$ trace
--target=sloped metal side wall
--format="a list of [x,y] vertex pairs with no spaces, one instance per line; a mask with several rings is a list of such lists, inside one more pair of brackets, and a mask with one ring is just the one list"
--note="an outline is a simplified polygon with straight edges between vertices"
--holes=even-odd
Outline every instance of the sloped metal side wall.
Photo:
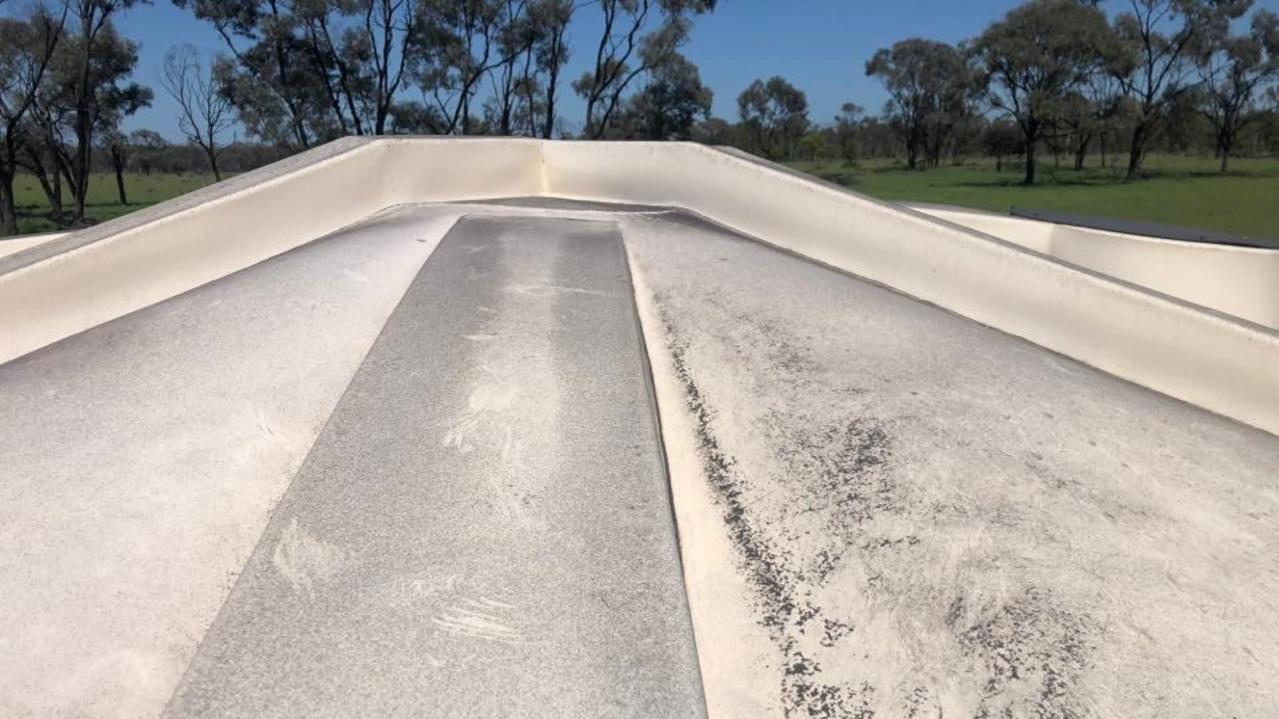
[[1173,240],[1057,224],[1050,222],[947,207],[918,206],[912,208],[931,216],[998,237],[1067,262],[1275,329],[1279,329],[1279,250]]
[[[1010,242],[838,188],[740,153],[691,144],[539,141],[523,139],[359,138],[339,141],[167,203],[0,258],[0,362],[292,249],[394,204],[536,195],[682,207],[779,247],[894,288],[1156,390],[1279,434],[1279,333],[1063,263]],[[1161,243],[1150,244],[1152,266],[1159,264]]]
[[420,138],[377,140],[349,137],[154,207],[0,258],[0,363],[101,323],[155,303],[254,264],[342,228],[387,207],[400,203],[538,194],[542,183],[538,141],[476,139],[463,141]]
[[1279,434],[1279,333],[1074,267],[1006,241],[837,188],[743,154],[691,144],[618,143],[607,145],[559,142],[545,146],[549,195],[680,206],[784,249],[880,283],[1089,364],[1136,383]]

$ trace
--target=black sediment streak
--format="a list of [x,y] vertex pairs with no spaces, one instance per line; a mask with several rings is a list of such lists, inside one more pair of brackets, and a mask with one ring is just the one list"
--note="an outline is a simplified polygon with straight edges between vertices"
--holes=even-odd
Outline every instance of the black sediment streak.
[[[661,312],[674,370],[694,425],[703,470],[738,555],[739,565],[754,593],[756,617],[782,655],[780,699],[785,716],[870,719],[874,701],[890,700],[904,717],[933,717],[941,710],[941,699],[929,680],[887,688],[893,696],[876,696],[884,690],[835,667],[824,673],[822,663],[848,652],[876,651],[856,643],[858,617],[828,614],[820,598],[832,582],[862,576],[858,591],[874,602],[897,603],[904,588],[920,596],[919,577],[902,577],[900,560],[919,562],[903,553],[930,552],[928,542],[910,530],[917,516],[948,514],[916,496],[893,466],[893,425],[866,415],[861,388],[838,390],[839,398],[831,396],[825,371],[783,328],[751,317],[735,317],[737,330],[748,333],[746,340],[729,346],[747,366],[758,368],[761,386],[790,402],[762,417],[757,425],[780,469],[767,477],[755,477],[740,467],[715,434],[715,412],[689,367],[689,345],[665,310]],[[978,690],[977,716],[1073,717],[1085,714],[1078,689],[1098,629],[1086,616],[1071,612],[1048,592],[1030,588],[1006,602],[975,602],[963,591],[931,611],[944,632],[937,638],[958,664],[948,669]],[[846,418],[831,423],[829,414],[805,409],[824,400],[840,402]],[[757,505],[760,491],[785,489],[786,503],[779,507]],[[929,608],[922,602],[908,610],[928,621]]]
[[[714,413],[690,372],[686,358],[687,345],[680,338],[668,314],[662,313],[675,375],[683,389],[686,408],[692,417],[703,468],[748,580],[757,595],[759,621],[782,654],[784,667],[781,692],[783,710],[786,716],[805,715],[811,717],[869,719],[874,715],[865,704],[874,690],[867,685],[853,688],[819,682],[820,666],[801,652],[797,637],[820,612],[806,597],[799,596],[798,587],[805,578],[789,568],[795,564],[786,553],[773,546],[752,519],[743,498],[744,488],[736,470],[736,461],[723,449],[712,428]],[[852,631],[851,625],[823,619],[823,640],[832,643]]]
[[775,550],[752,523],[742,497],[742,490],[734,471],[736,461],[722,449],[711,427],[713,414],[687,367],[684,344],[678,340],[669,318],[663,314],[670,346],[674,371],[684,391],[686,408],[692,415],[704,472],[719,504],[731,538],[748,570],[748,577],[767,609],[761,622],[772,634],[796,613],[796,602],[787,589],[795,583]]
[[[998,716],[1002,714],[1031,715],[1046,719],[1066,719],[1084,716],[1090,713],[1073,691],[1087,662],[1098,629],[1089,618],[1061,609],[1047,591],[1031,588],[961,631],[958,636],[965,653],[984,664],[987,676],[980,716]],[[958,621],[964,609],[955,605],[947,618],[956,617],[951,629],[959,630]]]

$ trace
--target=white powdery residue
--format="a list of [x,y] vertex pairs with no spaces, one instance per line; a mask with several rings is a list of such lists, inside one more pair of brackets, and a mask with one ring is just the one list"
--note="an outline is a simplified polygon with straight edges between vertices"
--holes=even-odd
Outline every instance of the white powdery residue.
[[468,397],[468,409],[473,412],[481,412],[488,411],[495,412],[502,411],[508,408],[516,396],[516,390],[513,384],[506,382],[485,382],[476,385]]
[[512,284],[507,286],[506,291],[514,293],[538,297],[543,297],[555,294],[583,294],[599,296],[605,295],[603,291],[551,284],[532,285],[528,284]]
[[486,640],[509,644],[523,644],[529,641],[525,634],[508,619],[498,615],[512,608],[511,605],[482,598],[478,600],[464,597],[460,601],[444,608],[432,618],[432,622],[441,629],[449,634]]
[[356,283],[363,284],[367,284],[369,280],[368,276],[365,274],[356,270],[348,268],[344,268],[342,271],[343,275],[348,279]]
[[309,534],[301,528],[296,518],[292,518],[282,534],[272,556],[272,564],[297,592],[310,587],[333,576],[351,562],[350,554],[344,549],[329,544]]

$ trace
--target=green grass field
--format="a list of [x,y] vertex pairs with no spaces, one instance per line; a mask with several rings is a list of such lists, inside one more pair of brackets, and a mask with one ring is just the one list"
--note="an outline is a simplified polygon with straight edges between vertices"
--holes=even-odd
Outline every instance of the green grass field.
[[[1149,158],[1146,179],[1126,184],[1116,169],[1100,167],[1097,157],[1089,158],[1089,167],[1081,172],[1054,168],[1051,156],[1040,167],[1041,183],[1031,188],[1021,185],[1021,169],[1015,161],[1007,162],[1003,172],[995,172],[993,160],[984,159],[925,171],[909,171],[896,162],[876,161],[849,168],[838,161],[789,163],[793,167],[875,197],[891,200],[941,203],[1004,212],[1011,206],[1147,221],[1257,236],[1279,236],[1279,159],[1233,159],[1230,176],[1218,176],[1213,158],[1158,155]],[[90,188],[88,216],[97,223],[210,184],[211,174],[126,174],[126,185],[131,205],[118,205],[113,175],[95,175]],[[55,230],[37,182],[29,176],[19,176],[16,185],[21,233]]]
[[[1123,182],[1120,170],[1101,169],[1098,158],[1092,156],[1085,171],[1054,170],[1051,156],[1039,168],[1040,183],[1030,188],[1021,184],[1022,167],[1006,160],[1003,173],[996,172],[994,160],[974,160],[956,168],[948,165],[925,171],[908,171],[901,164],[863,163],[854,169],[837,162],[793,162],[790,166],[874,197],[897,201],[931,202],[1003,212],[1011,206],[1153,222],[1256,236],[1279,236],[1279,159],[1232,159],[1230,175],[1217,175],[1217,161],[1210,157],[1154,156],[1147,159],[1146,178],[1130,183]],[[1063,157],[1063,167],[1070,166]]]
[[[119,205],[114,174],[109,173],[94,174],[90,183],[86,206],[86,214],[92,222],[102,222],[213,183],[213,174],[150,174],[130,173],[125,176],[126,191],[130,205]],[[48,206],[44,195],[35,177],[20,174],[15,180],[15,197],[18,208],[18,225],[20,234],[43,232],[58,229],[48,217]],[[70,193],[64,186],[64,209],[69,217],[72,207]]]

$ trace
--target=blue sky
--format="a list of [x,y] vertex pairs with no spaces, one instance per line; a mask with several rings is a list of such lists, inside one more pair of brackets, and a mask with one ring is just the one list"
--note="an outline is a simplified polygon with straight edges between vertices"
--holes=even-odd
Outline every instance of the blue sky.
[[[987,24],[1019,4],[1019,0],[908,0],[887,3],[864,0],[722,0],[716,13],[699,18],[686,54],[700,66],[704,82],[715,91],[714,114],[731,119],[736,115],[735,96],[755,78],[782,75],[808,94],[812,120],[829,123],[842,103],[850,100],[876,112],[886,98],[878,83],[864,76],[864,64],[876,49],[914,35],[953,43],[980,33]],[[130,120],[128,128],[152,127],[172,139],[178,139],[175,107],[159,86],[158,76],[163,56],[172,45],[188,42],[202,48],[217,49],[222,43],[209,26],[164,0],[156,0],[153,5],[136,7],[118,20],[121,30],[142,45],[135,79],[156,89],[156,103]],[[573,57],[565,77],[574,78],[582,72],[589,57],[597,10],[587,6],[573,28]],[[563,112],[577,123],[584,107],[574,97],[568,97]],[[1261,0],[1256,5],[1279,12],[1279,0]],[[1125,6],[1126,2],[1110,0],[1108,11]]]

